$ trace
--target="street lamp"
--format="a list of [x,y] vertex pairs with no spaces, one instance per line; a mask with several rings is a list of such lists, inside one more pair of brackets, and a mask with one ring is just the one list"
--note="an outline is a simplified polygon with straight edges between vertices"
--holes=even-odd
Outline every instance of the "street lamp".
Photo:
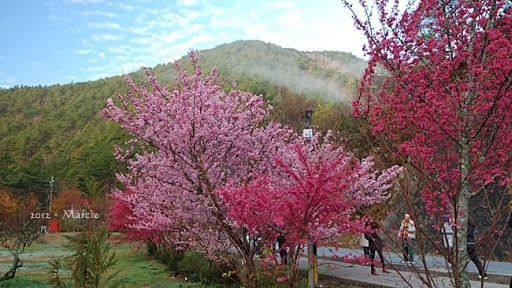
[[[313,287],[318,287],[318,276],[316,260],[317,258],[317,250],[316,243],[311,241],[311,240],[308,236],[308,268],[309,266],[308,275],[308,287],[312,288]],[[305,140],[311,140],[313,137],[312,121],[313,111],[312,109],[307,109],[304,117],[308,120],[307,128],[303,130],[303,136]],[[314,259],[313,268],[309,263],[310,259]]]

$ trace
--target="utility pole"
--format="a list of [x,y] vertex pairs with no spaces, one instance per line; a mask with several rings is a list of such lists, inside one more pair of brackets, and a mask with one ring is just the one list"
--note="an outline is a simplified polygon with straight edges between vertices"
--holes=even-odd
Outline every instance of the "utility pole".
[[52,175],[51,178],[50,182],[49,182],[51,186],[50,187],[49,207],[49,216],[51,219],[52,211],[52,200],[53,186],[54,182],[55,184],[54,178]]
[[[308,288],[318,287],[318,283],[317,260],[317,249],[315,241],[314,243],[308,236]],[[303,137],[307,140],[311,140],[313,137],[312,121],[313,109],[307,109],[305,117],[308,121],[308,125],[303,131]],[[311,266],[310,259],[314,260]]]

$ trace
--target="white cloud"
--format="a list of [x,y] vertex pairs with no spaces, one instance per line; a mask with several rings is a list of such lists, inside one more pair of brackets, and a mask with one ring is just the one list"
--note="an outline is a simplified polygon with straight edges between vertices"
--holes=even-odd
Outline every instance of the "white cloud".
[[219,37],[208,34],[204,34],[200,35],[197,35],[190,38],[189,44],[192,46],[198,43],[202,43],[214,41],[218,39],[218,38]]
[[294,2],[276,1],[272,1],[268,2],[265,2],[264,7],[267,8],[280,8],[278,9],[286,8],[288,9],[293,7],[295,4]]
[[198,1],[196,0],[182,0],[180,1],[182,5],[187,6],[193,6],[198,4]]
[[82,55],[86,55],[92,52],[92,48],[87,50],[83,49],[81,50],[77,50],[73,51],[76,53],[74,54]]
[[297,10],[292,10],[294,11],[287,11],[283,14],[279,16],[278,17],[278,23],[283,26],[285,27],[302,28],[305,26],[305,22],[302,19],[301,15],[301,11]]
[[119,15],[112,13],[95,10],[93,11],[86,11],[82,14],[85,16],[104,16],[110,18],[118,18],[119,16]]
[[98,73],[100,74],[96,74],[92,76],[92,79],[101,79],[106,78],[113,75],[106,73]]
[[72,80],[76,80],[77,78],[77,77],[73,75],[69,75],[65,77]]
[[249,20],[255,20],[259,19],[259,13],[257,11],[251,10],[249,12]]
[[236,26],[238,22],[236,18],[232,17],[227,18],[229,19],[224,20],[217,18],[213,18],[210,23],[210,27],[215,28],[232,27]]
[[170,55],[174,55],[177,53],[181,53],[188,50],[192,48],[190,43],[179,43],[181,44],[176,44],[171,47],[161,49],[155,54],[158,56],[164,56],[168,57]]
[[9,89],[10,87],[11,86],[5,85],[0,85],[0,89]]
[[102,34],[93,34],[92,36],[95,41],[109,41],[118,40],[122,38],[120,35]]
[[138,62],[132,62],[130,63],[126,63],[121,65],[120,68],[124,71],[131,71],[136,70],[140,68],[145,66],[144,63]]
[[182,57],[179,55],[174,55],[176,56],[164,58],[162,59],[162,63],[167,63],[174,62]]
[[199,17],[199,14],[195,11],[186,11],[185,14],[186,14],[185,18],[190,21],[191,20],[193,20]]
[[124,54],[126,50],[128,47],[128,45],[119,45],[121,46],[109,47],[108,46],[107,50],[109,53],[113,53]]
[[136,34],[145,35],[147,31],[147,28],[139,27],[130,27],[129,26],[128,31],[132,32]]
[[166,19],[166,23],[160,23],[159,22],[160,26],[166,27],[165,26],[171,27],[177,25],[181,27],[187,26],[189,24],[188,23],[187,19],[177,14],[170,12],[161,16],[165,21]]
[[70,0],[62,2],[65,4],[69,3],[78,4],[82,4],[84,5],[90,3],[101,3],[104,1],[102,0]]
[[131,58],[134,60],[139,61],[139,63],[142,62],[148,62],[152,60],[152,57],[147,55],[140,55],[142,56],[138,56]]
[[224,14],[224,12],[221,8],[217,7],[215,7],[211,6],[213,7],[208,7],[208,9],[207,9],[209,13],[210,14],[216,16],[220,16]]
[[202,26],[201,24],[193,24],[193,25],[187,28],[187,33],[190,33],[191,34],[199,32],[201,30]]
[[156,39],[163,39],[161,40],[165,43],[174,43],[175,41],[180,39],[184,37],[181,33],[174,31],[170,33],[172,34],[166,35],[153,35],[153,38],[156,42]]
[[132,5],[121,3],[120,2],[118,6],[122,9],[130,11],[134,9]]
[[105,53],[104,52],[100,52],[99,54],[98,52],[98,57],[100,57],[104,58],[105,57]]
[[89,72],[102,71],[106,68],[103,67],[98,66],[94,67],[91,67],[84,69],[84,71]]
[[120,29],[121,27],[119,24],[110,22],[106,22],[104,23],[89,23],[88,26],[89,28],[104,29]]
[[158,14],[158,11],[155,9],[151,9],[147,8],[146,11],[147,12],[151,14],[156,15]]
[[245,28],[247,34],[252,35],[260,34],[263,30],[265,26],[265,24],[263,23],[250,23],[246,25]]
[[152,42],[153,40],[153,38],[149,37],[143,37],[139,38],[134,38],[129,41],[132,42],[140,44],[148,44]]
[[266,42],[273,43],[278,45],[282,45],[280,43],[282,39],[282,38],[279,33],[278,33],[275,31],[267,31],[269,32],[264,32],[260,35],[259,39]]

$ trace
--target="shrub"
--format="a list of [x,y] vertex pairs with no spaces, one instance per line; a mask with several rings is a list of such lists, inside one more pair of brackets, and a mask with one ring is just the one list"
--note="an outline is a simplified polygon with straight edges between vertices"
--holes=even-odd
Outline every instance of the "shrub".
[[187,277],[192,281],[197,282],[201,281],[200,276],[200,272],[202,267],[209,265],[208,261],[203,254],[198,252],[194,250],[189,250],[184,253],[184,258],[178,262],[178,271],[182,274]]

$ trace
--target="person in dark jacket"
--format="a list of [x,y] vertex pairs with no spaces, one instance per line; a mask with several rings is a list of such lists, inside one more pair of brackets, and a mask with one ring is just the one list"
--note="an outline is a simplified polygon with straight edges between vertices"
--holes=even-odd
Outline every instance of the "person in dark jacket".
[[279,252],[281,260],[281,265],[283,265],[288,264],[287,253],[287,249],[285,245],[286,243],[286,239],[283,235],[279,235],[276,239],[279,247]]
[[479,260],[474,237],[474,233],[476,226],[474,222],[472,215],[468,215],[467,241],[467,251],[470,258],[477,267],[479,272],[479,278],[489,279],[483,268],[482,264]]
[[374,267],[375,252],[377,251],[379,255],[382,266],[382,273],[391,273],[386,269],[385,265],[383,253],[382,254],[383,243],[378,233],[380,227],[377,223],[370,219],[370,225],[371,231],[365,233],[365,237],[369,242],[370,257],[371,275],[378,275]]

